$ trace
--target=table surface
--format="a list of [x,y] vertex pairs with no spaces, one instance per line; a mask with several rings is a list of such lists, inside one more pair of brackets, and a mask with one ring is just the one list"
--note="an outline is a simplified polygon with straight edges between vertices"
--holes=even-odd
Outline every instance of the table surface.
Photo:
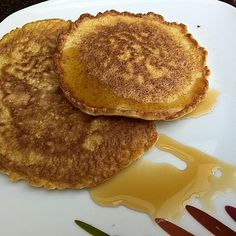
[[[32,5],[37,3],[44,2],[41,0],[0,0],[0,22],[4,19],[9,15],[21,9]],[[236,7],[236,0],[221,0],[228,3]]]

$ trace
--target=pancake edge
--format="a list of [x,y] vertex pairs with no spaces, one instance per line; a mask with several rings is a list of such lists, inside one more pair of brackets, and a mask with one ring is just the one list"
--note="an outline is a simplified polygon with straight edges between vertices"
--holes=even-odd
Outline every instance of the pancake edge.
[[122,168],[114,175],[111,177],[106,179],[99,183],[94,184],[96,185],[85,186],[81,184],[72,185],[68,183],[56,182],[54,180],[54,182],[40,178],[21,175],[18,173],[5,168],[0,168],[0,173],[7,175],[12,182],[16,182],[22,180],[23,180],[30,186],[35,187],[39,187],[37,188],[43,187],[48,190],[52,190],[77,189],[89,189],[98,186],[103,183],[114,177],[125,169],[133,164],[137,161],[148,151],[155,145],[159,137],[159,135],[156,129],[154,121],[152,125],[156,132],[155,133],[155,140],[153,137],[153,142],[151,142],[147,145],[143,147],[142,151],[133,159],[131,158],[132,161]]

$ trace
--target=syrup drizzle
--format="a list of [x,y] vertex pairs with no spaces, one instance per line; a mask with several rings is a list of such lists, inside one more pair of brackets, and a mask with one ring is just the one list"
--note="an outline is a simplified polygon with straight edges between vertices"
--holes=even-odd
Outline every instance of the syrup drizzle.
[[183,117],[188,117],[195,118],[206,114],[212,111],[214,108],[216,104],[219,97],[220,93],[218,90],[213,89],[209,90],[204,101],[199,104],[195,110],[188,114]]
[[[236,171],[235,167],[220,161],[211,156],[196,149],[182,144],[164,135],[160,135],[159,139],[156,145],[158,149],[171,153],[186,163],[188,167],[184,170],[180,170],[171,165],[164,163],[155,163],[142,160],[138,161],[130,167],[126,169],[110,180],[90,191],[91,195],[95,202],[101,205],[108,206],[124,205],[130,208],[147,213],[152,218],[175,218],[181,215],[184,204],[190,201],[192,197],[197,196],[201,197],[201,201],[205,207],[211,208],[211,200],[216,192],[236,189]],[[197,117],[205,114],[211,111],[215,105],[220,92],[216,90],[210,90],[205,100],[194,111],[186,116],[191,117]],[[215,174],[217,170],[221,172],[221,177]]]
[[[143,160],[139,160],[129,168],[126,169],[110,180],[99,186],[91,190],[91,196],[97,203],[106,206],[124,205],[130,208],[147,213],[152,218],[175,218],[181,215],[183,208],[183,203],[189,202],[193,196],[197,196],[201,197],[201,202],[205,203],[206,207],[210,205],[212,197],[216,192],[236,189],[236,184],[235,177],[236,171],[235,167],[220,161],[207,154],[196,149],[182,144],[164,135],[160,135],[157,145],[158,148],[173,154],[188,164],[186,170],[180,170],[168,164],[162,163],[155,163]],[[213,173],[217,170],[221,170],[222,175],[218,177]]]

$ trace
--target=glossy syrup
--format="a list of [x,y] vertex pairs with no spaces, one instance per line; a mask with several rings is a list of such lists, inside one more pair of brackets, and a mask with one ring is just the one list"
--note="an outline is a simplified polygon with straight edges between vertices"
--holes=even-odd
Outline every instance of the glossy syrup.
[[[86,66],[81,58],[81,52],[75,47],[74,49],[73,47],[65,50],[63,53],[61,60],[64,73],[63,82],[64,86],[69,88],[70,92],[81,102],[86,101],[87,106],[100,108],[105,107],[108,109],[114,109],[114,107],[120,109],[128,108],[132,106],[134,110],[145,112],[154,112],[160,110],[169,109],[169,102],[157,103],[143,103],[130,98],[126,98],[118,96],[107,86],[106,86],[97,79],[92,77],[88,80],[88,75],[86,70]],[[178,98],[178,102],[173,101],[177,106],[181,103],[185,103],[185,96]]]
[[[232,166],[222,162],[198,150],[180,143],[164,135],[160,135],[159,139],[156,145],[157,148],[171,153],[186,163],[188,167],[184,170],[180,170],[171,165],[163,163],[155,163],[141,160],[136,163],[105,183],[91,190],[91,197],[99,204],[109,206],[124,205],[130,208],[147,213],[153,218],[157,217],[170,218],[180,216],[183,209],[183,204],[195,196],[200,196],[202,203],[209,207],[211,203],[212,196],[217,192],[236,188],[235,175],[236,169]],[[220,93],[216,90],[209,90],[206,99],[194,111],[186,116],[190,117],[198,117],[211,111],[215,105]],[[215,176],[216,170],[220,171],[221,176]]]
[[[171,153],[188,164],[186,170],[180,170],[169,164],[149,162],[141,160],[126,169],[110,180],[103,184],[95,188],[90,191],[92,198],[99,204],[106,206],[124,205],[130,208],[147,213],[152,218],[160,217],[163,218],[175,218],[181,215],[183,208],[183,203],[185,203],[195,196],[199,196],[202,203],[208,205],[211,201],[214,194],[219,191],[225,191],[229,189],[235,189],[236,185],[236,168],[220,161],[194,148],[182,144],[164,135],[160,135],[159,139],[157,143],[157,148]],[[222,175],[217,177],[215,174],[216,169],[220,171]]]
[[217,102],[218,98],[220,94],[220,92],[218,90],[212,89],[210,90],[209,90],[206,97],[204,101],[200,103],[194,111],[186,115],[185,117],[193,117],[193,118],[201,116],[206,114],[212,111]]

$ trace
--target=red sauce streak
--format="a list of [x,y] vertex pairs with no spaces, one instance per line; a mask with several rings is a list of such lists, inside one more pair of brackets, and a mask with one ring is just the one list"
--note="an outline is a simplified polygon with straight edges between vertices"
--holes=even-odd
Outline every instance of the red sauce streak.
[[193,217],[203,226],[212,233],[217,236],[236,236],[236,232],[231,229],[227,226],[222,223],[216,219],[204,212],[199,209],[192,206],[187,205],[186,208],[186,209],[191,215]]
[[231,206],[225,206],[225,209],[229,216],[235,221],[236,221],[236,208]]
[[170,235],[173,236],[194,236],[194,235],[185,230],[178,226],[166,220],[160,218],[156,218],[155,221],[160,227]]
[[[209,231],[216,236],[236,236],[236,232],[213,217],[197,208],[196,208],[192,206],[188,205],[185,207],[192,217],[193,217],[203,226]],[[193,234],[170,222],[166,220],[160,218],[156,218],[155,221],[160,227],[170,235],[173,236],[194,236]],[[227,213],[231,216],[234,221],[236,221],[236,208],[231,206],[225,206],[225,209]]]

